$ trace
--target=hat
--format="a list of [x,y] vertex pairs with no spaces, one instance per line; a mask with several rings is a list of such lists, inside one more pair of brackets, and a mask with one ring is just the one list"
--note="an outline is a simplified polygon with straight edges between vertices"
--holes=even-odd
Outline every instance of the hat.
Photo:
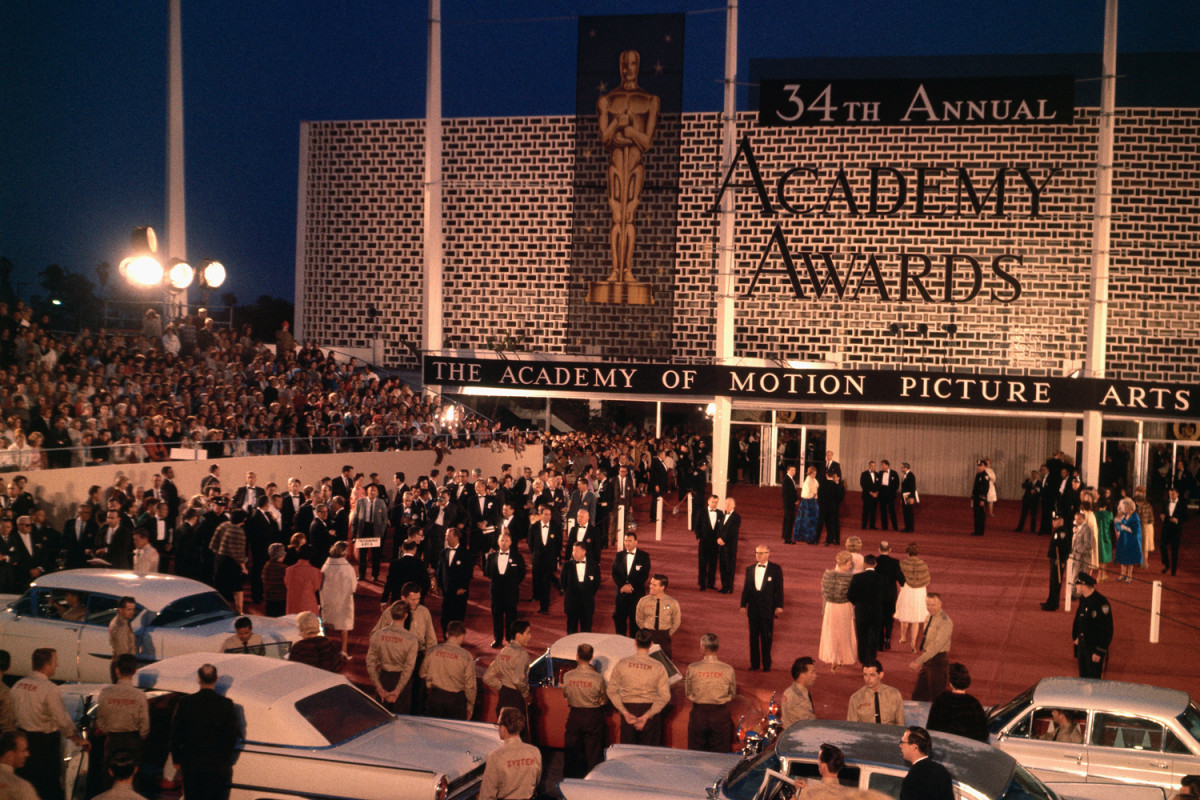
[[1081,573],[1075,578],[1074,584],[1079,585],[1096,586],[1096,579],[1086,573]]
[[981,459],[976,461],[977,466],[982,466],[986,463]]

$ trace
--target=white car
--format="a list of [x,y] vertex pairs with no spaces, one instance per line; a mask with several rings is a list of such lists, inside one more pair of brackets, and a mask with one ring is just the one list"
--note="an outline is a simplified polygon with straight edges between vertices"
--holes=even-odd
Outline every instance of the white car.
[[[394,715],[339,675],[298,663],[249,655],[196,653],[164,660],[139,670],[134,682],[148,694],[151,710],[151,732],[146,759],[165,759],[171,716],[180,697],[198,690],[197,669],[208,662],[219,670],[216,691],[233,701],[241,722],[242,733],[233,771],[233,800],[321,798],[327,800],[457,800],[473,797],[478,791],[487,755],[501,744],[495,725]],[[90,715],[100,686],[66,686],[63,691],[76,714]],[[69,763],[67,787],[82,787],[82,778]],[[68,753],[68,761],[78,762],[77,755]]]
[[[141,661],[148,662],[191,652],[216,652],[232,631],[237,612],[207,584],[178,576],[107,569],[76,569],[48,574],[36,580],[22,597],[7,596],[0,614],[0,640],[11,655],[10,675],[22,676],[31,672],[31,655],[35,648],[50,647],[57,649],[59,664],[56,681],[108,682],[111,658],[108,625],[115,614],[118,598],[131,595],[139,607],[131,625],[139,641]],[[251,616],[254,630],[262,638],[266,655],[283,658],[299,636],[294,616],[278,618]]]

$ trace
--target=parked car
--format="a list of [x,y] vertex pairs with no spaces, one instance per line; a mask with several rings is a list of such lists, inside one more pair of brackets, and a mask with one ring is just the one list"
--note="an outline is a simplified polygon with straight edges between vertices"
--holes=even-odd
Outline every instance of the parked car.
[[[634,655],[636,647],[632,638],[613,633],[576,633],[560,638],[530,664],[529,679],[535,710],[533,718],[539,745],[561,749],[564,745],[565,724],[569,710],[562,692],[562,676],[577,666],[576,651],[579,644],[590,643],[594,650],[593,663],[607,681],[615,664],[624,657]],[[686,748],[687,742],[688,702],[685,697],[683,683],[684,675],[656,643],[649,653],[666,668],[672,689],[672,700],[664,711],[664,746]],[[771,698],[753,694],[738,694],[729,706],[735,725],[742,718],[746,727],[761,725]],[[481,686],[481,719],[492,720],[496,718],[497,694]],[[608,717],[608,742],[619,741],[619,715],[613,709]],[[480,675],[486,665],[479,665]]]
[[[252,655],[195,653],[167,659],[141,669],[134,682],[147,693],[151,710],[151,730],[145,759],[152,775],[167,758],[171,719],[179,698],[198,690],[197,669],[206,662],[215,665],[220,675],[216,690],[233,701],[243,728],[233,773],[232,800],[323,798],[330,800],[454,800],[473,797],[478,791],[487,755],[501,743],[494,725],[393,715],[342,676],[298,663]],[[93,715],[100,686],[64,686],[68,707],[86,719]],[[75,789],[77,799],[85,777],[77,751],[66,753],[67,789]]]
[[[1090,679],[1055,677],[1046,679],[990,712],[989,727],[993,743],[1043,780],[1154,786],[1169,790],[1177,790],[1182,775],[1200,773],[1200,709],[1186,692],[1132,683]],[[1051,710],[1059,710],[1079,727],[1081,743],[1057,742],[1047,738],[1051,725]]]
[[[817,753],[822,743],[836,745],[844,752],[845,765],[840,774],[843,785],[880,791],[896,798],[909,766],[900,755],[899,742],[905,728],[853,722],[814,720],[795,723],[757,755],[744,759],[737,756],[617,744],[607,749],[606,760],[591,771],[585,779],[565,779],[559,785],[564,800],[636,800],[764,800],[789,796],[788,780],[802,779],[818,780]],[[1058,800],[1057,795],[1010,756],[986,744],[953,735],[933,733],[933,756],[954,775],[956,792],[962,800]]]
[[[6,596],[0,615],[0,637],[11,656],[10,674],[20,676],[29,674],[33,649],[50,646],[58,651],[59,665],[55,680],[91,682],[110,681],[111,649],[107,630],[121,596],[132,596],[137,603],[137,612],[131,623],[140,645],[140,657],[145,663],[190,652],[216,652],[231,633],[238,613],[207,584],[177,576],[91,568],[54,572],[37,579],[23,596]],[[278,618],[251,616],[254,631],[262,637],[267,655],[283,658],[299,636],[294,616]]]

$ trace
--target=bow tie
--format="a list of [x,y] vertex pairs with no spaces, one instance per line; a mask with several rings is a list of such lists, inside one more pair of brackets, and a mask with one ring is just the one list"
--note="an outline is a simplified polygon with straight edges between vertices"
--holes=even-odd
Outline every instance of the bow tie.
[[764,569],[766,568],[766,564],[758,564],[756,565],[758,569]]
[[509,553],[509,551],[501,551],[500,550],[499,555],[503,556],[508,557]]

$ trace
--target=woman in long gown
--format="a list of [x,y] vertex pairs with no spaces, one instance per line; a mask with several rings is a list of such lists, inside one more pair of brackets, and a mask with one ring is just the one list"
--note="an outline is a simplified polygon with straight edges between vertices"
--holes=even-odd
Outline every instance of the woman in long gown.
[[341,635],[342,653],[348,658],[348,642],[349,632],[354,628],[354,591],[357,585],[357,579],[354,569],[345,558],[348,547],[346,541],[337,541],[330,548],[330,556],[322,568],[323,580],[320,592],[321,616],[326,628],[339,631]]
[[986,474],[989,482],[986,498],[987,517],[994,517],[994,506],[998,498],[996,487],[996,474],[992,467],[989,459],[985,458],[984,461]]
[[800,501],[793,529],[793,541],[815,544],[817,535],[818,511],[817,495],[819,488],[819,483],[816,476],[817,471],[815,466],[808,466],[806,475],[800,487]]
[[924,561],[917,557],[918,549],[916,542],[911,542],[906,547],[907,557],[899,564],[906,581],[898,593],[895,620],[901,622],[901,634],[900,643],[909,642],[912,653],[918,650],[920,629],[929,616],[926,606],[926,589],[931,579],[928,567]]
[[822,595],[824,603],[818,655],[819,659],[831,665],[831,670],[835,671],[839,666],[855,664],[857,657],[857,641],[855,632],[853,606],[846,598],[851,579],[851,554],[847,551],[841,551],[836,556],[834,569],[826,570],[822,579]]
[[1133,582],[1132,573],[1134,567],[1142,563],[1141,525],[1134,501],[1129,498],[1122,498],[1118,506],[1118,514],[1114,522],[1116,537],[1115,559],[1120,566],[1119,581]]
[[1146,566],[1149,562],[1149,554],[1155,550],[1154,540],[1155,536],[1154,511],[1153,506],[1146,500],[1146,486],[1140,485],[1135,488],[1134,495],[1134,500],[1142,531],[1142,545],[1143,549],[1142,560],[1142,566]]
[[1103,566],[1113,561],[1112,546],[1113,515],[1111,505],[1111,491],[1107,488],[1102,488],[1096,506],[1095,511],[1098,539],[1097,543],[1098,565],[1097,581],[1107,580],[1107,572]]

